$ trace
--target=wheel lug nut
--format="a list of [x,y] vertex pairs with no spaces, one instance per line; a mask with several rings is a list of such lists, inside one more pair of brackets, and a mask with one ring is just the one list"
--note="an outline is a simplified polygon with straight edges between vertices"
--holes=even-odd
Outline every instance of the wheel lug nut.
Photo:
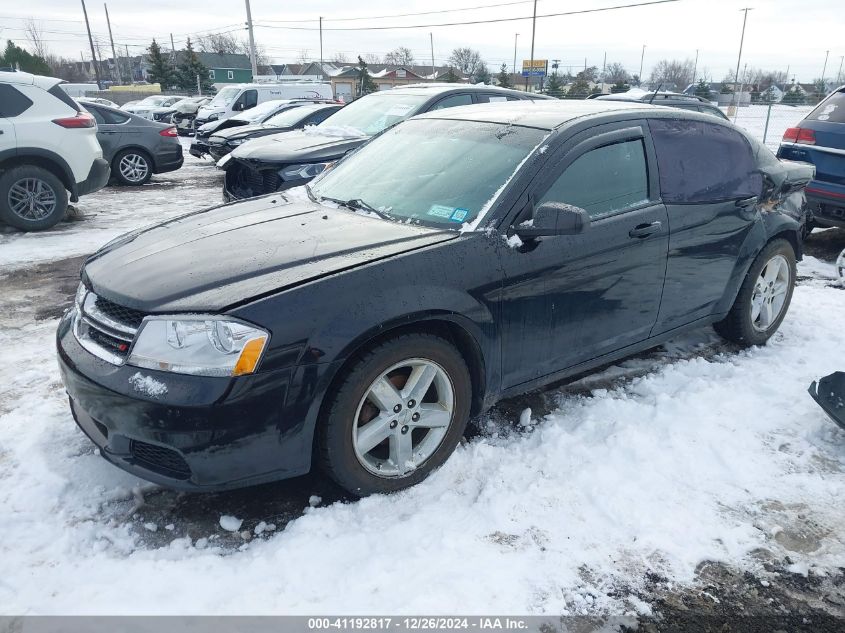
[[416,404],[415,400],[412,399],[408,401],[407,405],[409,408],[413,408]]
[[390,429],[394,429],[398,426],[398,422],[396,420],[392,420],[389,425]]
[[409,428],[407,425],[404,425],[401,429],[401,433],[404,434],[405,434],[408,432]]
[[393,409],[393,410],[395,413],[399,413],[401,411],[402,407],[400,404],[396,404]]
[[418,421],[420,418],[420,414],[417,412],[412,415],[412,420],[414,421]]

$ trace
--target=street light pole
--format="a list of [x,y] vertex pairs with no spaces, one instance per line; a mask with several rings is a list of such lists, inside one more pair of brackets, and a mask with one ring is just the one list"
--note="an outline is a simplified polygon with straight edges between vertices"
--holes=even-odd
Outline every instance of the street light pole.
[[252,19],[250,5],[250,0],[245,0],[249,41],[252,73],[254,82],[257,74],[258,75],[255,45]]
[[845,56],[841,56],[840,59],[840,65],[839,70],[837,74],[837,85],[839,85],[841,78],[843,65],[843,61],[845,61]]
[[[746,27],[748,11],[753,9],[751,8],[744,8],[740,10],[744,12],[744,14],[740,45],[735,75],[734,91],[734,109],[737,105],[741,95],[737,95],[736,90],[739,80],[739,70],[741,62],[742,53],[744,42],[744,36]],[[735,115],[736,110],[734,112]]]
[[517,44],[519,33],[515,33],[514,48],[513,69],[513,73],[515,76],[516,72],[517,49]]
[[641,56],[641,63],[639,71],[638,80],[640,82],[637,84],[641,86],[642,82],[643,65],[644,61],[644,56],[646,48],[646,44],[643,44]]
[[697,70],[697,65],[699,57],[699,49],[696,49],[696,56],[694,66],[694,70],[692,80],[695,86]]
[[533,7],[532,31],[531,48],[530,61],[529,76],[526,76],[526,84],[525,82],[526,91],[527,93],[529,78],[533,69],[533,65],[535,45],[536,18],[537,4],[537,0],[534,0]]

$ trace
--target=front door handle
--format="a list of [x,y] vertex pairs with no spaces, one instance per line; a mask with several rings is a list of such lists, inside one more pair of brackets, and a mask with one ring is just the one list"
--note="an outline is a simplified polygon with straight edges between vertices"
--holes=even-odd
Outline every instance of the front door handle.
[[99,133],[112,135],[118,133],[114,131],[102,130]]
[[629,236],[633,238],[644,238],[660,231],[662,227],[662,223],[659,220],[651,223],[638,225],[629,231]]

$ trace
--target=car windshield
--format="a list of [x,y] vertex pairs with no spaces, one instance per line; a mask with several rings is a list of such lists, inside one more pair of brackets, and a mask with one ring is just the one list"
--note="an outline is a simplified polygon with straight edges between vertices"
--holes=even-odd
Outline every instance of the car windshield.
[[274,100],[262,103],[254,107],[235,115],[233,118],[254,123],[262,122],[281,108],[292,107],[287,100]]
[[315,111],[315,108],[303,107],[295,107],[276,114],[267,119],[263,124],[270,126],[281,127],[294,126],[307,116]]
[[232,102],[241,91],[240,87],[230,86],[229,87],[223,88],[211,101],[209,105],[214,106],[225,106]]
[[151,96],[147,97],[140,102],[139,105],[143,104],[144,105],[159,105],[165,101],[168,97],[160,96]]
[[534,128],[493,123],[422,119],[407,121],[372,141],[328,171],[311,185],[311,194],[317,199],[327,199],[357,207],[371,209],[390,219],[457,229],[465,222],[471,222],[499,192],[530,152],[542,142],[548,133]]
[[428,100],[431,95],[423,94],[396,93],[386,92],[368,95],[353,102],[343,108],[316,127],[337,127],[352,128],[367,136],[375,135],[394,124],[415,114],[423,103]]

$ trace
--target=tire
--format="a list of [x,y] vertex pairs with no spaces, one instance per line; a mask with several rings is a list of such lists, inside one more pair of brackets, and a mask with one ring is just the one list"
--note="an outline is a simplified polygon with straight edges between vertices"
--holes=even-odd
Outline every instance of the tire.
[[[796,265],[795,254],[792,246],[786,239],[775,239],[767,244],[754,260],[739,291],[731,310],[725,318],[714,325],[714,329],[725,339],[747,346],[764,345],[777,330],[788,311],[793,292],[796,275]],[[785,283],[782,292],[778,292],[778,286]]]
[[[333,393],[329,393],[319,423],[317,442],[317,458],[321,469],[342,487],[355,496],[394,492],[417,484],[445,462],[461,440],[470,414],[472,391],[470,375],[466,363],[455,347],[440,337],[428,334],[406,334],[379,344],[362,354],[346,368]],[[368,435],[360,431],[367,423],[380,430]],[[381,406],[375,404],[374,388],[382,401]],[[418,379],[416,393],[409,383]],[[429,376],[433,376],[428,389],[424,386]]]
[[147,153],[138,149],[130,148],[121,151],[116,154],[112,162],[112,173],[119,184],[130,186],[139,186],[144,184],[149,181],[153,172],[153,162]]
[[30,165],[24,165],[7,170],[0,175],[0,221],[24,231],[37,231],[51,228],[64,219],[67,210],[68,200],[64,183],[53,173],[41,167]]

